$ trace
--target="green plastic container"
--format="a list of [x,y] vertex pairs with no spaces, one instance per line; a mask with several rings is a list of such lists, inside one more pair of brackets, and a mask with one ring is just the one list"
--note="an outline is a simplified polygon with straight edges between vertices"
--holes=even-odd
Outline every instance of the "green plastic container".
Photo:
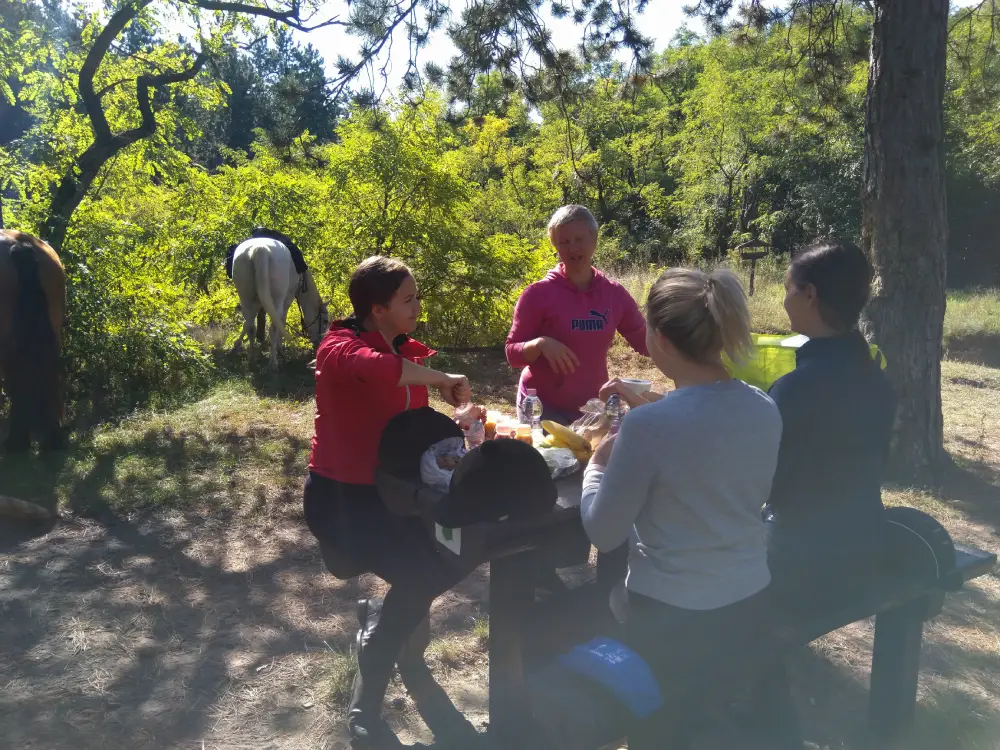
[[[807,339],[802,336],[795,336],[752,334],[753,350],[747,361],[737,365],[723,355],[724,364],[732,376],[765,391],[769,390],[774,381],[796,368],[796,351]],[[873,359],[879,356],[882,370],[887,367],[886,359],[876,344],[870,344]]]

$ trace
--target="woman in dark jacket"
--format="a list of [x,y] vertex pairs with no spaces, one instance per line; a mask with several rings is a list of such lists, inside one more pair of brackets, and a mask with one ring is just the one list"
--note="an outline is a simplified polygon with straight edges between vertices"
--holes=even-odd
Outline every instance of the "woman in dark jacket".
[[[779,610],[792,614],[834,608],[863,593],[880,565],[884,516],[881,489],[895,415],[896,398],[879,362],[858,328],[861,312],[869,300],[872,271],[862,250],[849,243],[819,243],[796,255],[787,272],[785,306],[792,330],[810,338],[796,353],[796,369],[775,382],[769,392],[779,409],[783,424],[778,461],[765,517],[768,522],[768,563],[772,578],[772,596]],[[804,747],[784,665],[778,662],[756,691],[758,718],[772,737],[769,746],[786,750]]]
[[797,254],[787,273],[785,306],[793,330],[810,338],[796,353],[797,369],[776,381],[769,392],[781,412],[783,428],[779,457],[768,506],[770,546],[769,559],[775,591],[785,606],[812,608],[844,598],[865,585],[879,562],[884,510],[881,498],[881,483],[889,449],[896,399],[886,376],[857,326],[861,313],[869,298],[872,273],[867,259],[858,247],[844,243],[821,243]]

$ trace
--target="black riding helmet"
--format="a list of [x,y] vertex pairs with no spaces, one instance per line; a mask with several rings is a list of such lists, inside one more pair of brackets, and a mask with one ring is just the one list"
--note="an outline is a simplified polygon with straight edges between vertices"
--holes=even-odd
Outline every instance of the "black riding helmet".
[[[502,439],[488,442],[472,450],[463,457],[453,475],[449,492],[442,494],[430,511],[434,521],[451,528],[504,519],[523,520],[547,514],[556,503],[558,493],[545,460],[532,446],[519,441]],[[379,471],[416,486],[420,485],[420,460],[426,450],[442,440],[463,436],[462,430],[451,419],[429,407],[402,412],[391,419],[383,431],[379,449]],[[381,484],[380,492],[393,491],[387,484]]]

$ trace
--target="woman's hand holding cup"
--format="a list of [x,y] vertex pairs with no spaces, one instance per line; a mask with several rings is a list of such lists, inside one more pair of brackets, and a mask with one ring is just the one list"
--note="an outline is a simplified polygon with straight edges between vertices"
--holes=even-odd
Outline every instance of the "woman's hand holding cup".
[[606,383],[601,389],[599,393],[599,398],[606,402],[609,396],[613,394],[617,394],[623,398],[628,404],[630,408],[635,408],[660,399],[662,395],[649,390],[645,391],[641,394],[637,394],[634,388],[619,378],[614,378]]

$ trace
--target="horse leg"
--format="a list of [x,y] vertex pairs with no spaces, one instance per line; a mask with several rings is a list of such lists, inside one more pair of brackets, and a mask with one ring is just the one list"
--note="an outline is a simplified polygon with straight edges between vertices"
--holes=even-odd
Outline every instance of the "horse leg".
[[255,334],[254,322],[256,318],[259,307],[255,306],[251,303],[243,304],[241,301],[241,312],[244,318],[244,324],[240,335],[233,347],[232,351],[237,352],[242,350],[244,341],[248,341],[252,350]]
[[261,344],[265,343],[265,338],[267,329],[266,326],[266,313],[262,308],[257,315],[256,329],[257,335],[257,342]]
[[270,332],[271,344],[270,368],[272,372],[278,372],[278,351],[282,340],[282,336],[284,328],[283,321],[276,321],[272,320]]
[[16,365],[5,369],[6,375],[6,386],[10,400],[10,415],[8,436],[4,444],[4,449],[10,453],[27,452],[31,448],[32,392],[25,367]]
[[39,390],[39,397],[40,401],[38,405],[43,432],[40,447],[41,451],[64,450],[69,446],[62,424],[63,414],[63,392],[62,381],[59,363],[56,361],[51,363],[44,376],[45,387]]

